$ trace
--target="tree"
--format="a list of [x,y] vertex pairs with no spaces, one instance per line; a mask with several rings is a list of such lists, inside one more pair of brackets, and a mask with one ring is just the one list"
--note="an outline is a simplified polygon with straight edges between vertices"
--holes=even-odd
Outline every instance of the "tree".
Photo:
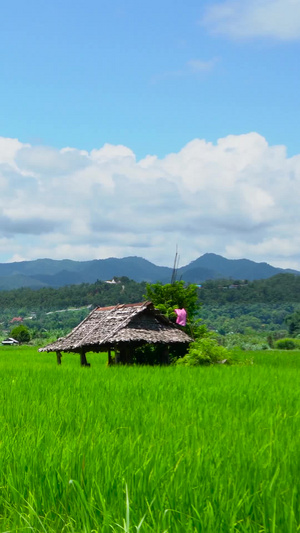
[[[195,328],[196,321],[196,317],[200,308],[197,292],[197,286],[193,284],[185,285],[184,281],[176,281],[172,283],[163,285],[160,281],[152,285],[147,282],[145,298],[153,303],[155,307],[171,321],[175,323],[177,316],[174,309],[185,309],[187,313],[187,325],[183,328],[189,336],[195,337],[195,329],[200,329],[198,326]],[[171,360],[175,360],[179,357],[184,357],[188,346],[183,345],[175,345],[169,346],[169,355]],[[148,347],[143,347],[139,350],[144,358],[148,356]],[[207,329],[204,325],[201,327]],[[155,352],[158,352],[156,347]]]
[[196,338],[207,336],[208,332],[206,325],[203,324],[199,316],[201,305],[198,299],[197,288],[196,284],[190,284],[186,285],[184,281],[176,281],[173,283],[164,285],[160,282],[146,285],[146,293],[145,297],[153,303],[155,307],[161,311],[170,320],[174,322],[176,321],[177,316],[174,309],[185,309],[187,313],[187,323],[184,329],[191,337]]
[[153,302],[156,307],[171,320],[176,320],[175,308],[184,308],[187,312],[188,321],[185,330],[194,340],[188,347],[183,345],[178,347],[170,347],[170,354],[171,360],[176,361],[180,364],[185,364],[189,366],[194,366],[214,363],[220,360],[228,358],[229,353],[224,347],[219,345],[217,340],[213,338],[213,334],[209,332],[205,324],[202,324],[198,317],[201,305],[198,300],[197,287],[195,284],[187,285],[182,281],[175,281],[174,283],[163,285],[160,282],[152,285],[147,284],[147,288],[146,297]]
[[27,327],[23,325],[19,325],[19,326],[14,327],[11,331],[10,335],[16,340],[21,343],[25,343],[30,341],[31,338],[30,333]]
[[298,310],[293,313],[289,315],[285,318],[285,323],[287,324],[289,333],[290,335],[295,336],[299,334],[300,332],[300,310]]
[[146,284],[146,293],[145,297],[149,300],[153,302],[154,306],[157,308],[171,320],[174,321],[176,318],[175,308],[184,308],[187,312],[187,316],[188,322],[193,322],[200,309],[200,305],[198,301],[197,286],[193,284],[185,285],[184,281],[176,281],[173,283],[164,285],[160,282],[153,284]]

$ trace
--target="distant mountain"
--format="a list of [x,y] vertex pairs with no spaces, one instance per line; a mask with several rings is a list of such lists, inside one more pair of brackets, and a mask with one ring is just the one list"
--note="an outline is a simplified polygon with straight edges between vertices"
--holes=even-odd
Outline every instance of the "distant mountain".
[[[36,289],[44,287],[59,287],[67,285],[85,283],[93,283],[98,280],[110,280],[114,277],[120,277],[125,276],[138,282],[144,281],[151,282],[161,281],[165,283],[170,282],[172,274],[172,268],[158,266],[140,257],[127,257],[121,259],[113,258],[85,261],[40,259],[33,261],[27,261],[11,263],[0,263],[0,290],[8,290],[23,287],[30,287]],[[178,269],[177,278],[194,283],[200,283],[209,279],[223,278],[236,280],[247,279],[251,281],[257,279],[266,279],[280,273],[289,273],[300,274],[300,272],[293,270],[276,268],[266,263],[258,263],[246,259],[230,260],[212,253],[207,253],[185,266]]]
[[280,273],[289,273],[300,274],[300,272],[289,269],[282,269],[274,267],[265,262],[259,263],[246,259],[230,260],[218,255],[211,253],[207,253],[178,270],[178,274],[182,276],[182,278],[188,281],[197,283],[209,279],[213,279],[222,278],[239,280],[246,279],[250,281],[257,279],[266,279]]
[[35,289],[39,289],[44,287],[45,285],[37,279],[33,279],[28,276],[16,273],[11,274],[13,275],[4,276],[0,276],[0,291],[7,290],[12,290],[24,287]]

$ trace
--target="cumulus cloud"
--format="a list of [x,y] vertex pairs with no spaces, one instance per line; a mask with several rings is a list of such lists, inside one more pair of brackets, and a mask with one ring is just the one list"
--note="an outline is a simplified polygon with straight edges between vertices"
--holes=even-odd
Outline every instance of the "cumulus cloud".
[[2,139],[0,145],[0,262],[14,258],[31,259],[41,257],[85,259],[139,255],[160,264],[172,264],[175,249],[178,242],[183,265],[206,252],[214,252],[232,258],[246,257],[258,261],[267,261],[274,265],[300,267],[299,238],[296,234],[300,219],[298,190],[300,183],[300,155],[288,159],[285,146],[270,146],[264,138],[255,132],[237,136],[230,135],[221,139],[215,144],[199,139],[192,140],[177,153],[171,153],[160,159],[152,154],[139,161],[128,147],[107,145],[89,152],[68,148],[60,150],[49,147],[33,147],[12,139]]
[[282,40],[296,40],[300,39],[300,0],[226,0],[210,5],[207,9],[201,23],[207,27],[212,33],[224,35],[235,38],[269,37]]

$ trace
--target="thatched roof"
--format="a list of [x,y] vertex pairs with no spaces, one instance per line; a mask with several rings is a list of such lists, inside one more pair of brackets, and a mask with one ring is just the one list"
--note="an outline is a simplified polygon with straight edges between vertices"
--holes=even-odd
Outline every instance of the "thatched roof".
[[158,344],[190,343],[193,339],[166,318],[157,310],[156,310],[151,302],[143,302],[134,304],[126,304],[108,307],[99,307],[95,309],[74,329],[64,338],[60,338],[55,342],[39,349],[40,352],[64,351],[68,352],[85,350],[94,351],[104,350],[110,347],[114,347],[121,343],[141,343]]

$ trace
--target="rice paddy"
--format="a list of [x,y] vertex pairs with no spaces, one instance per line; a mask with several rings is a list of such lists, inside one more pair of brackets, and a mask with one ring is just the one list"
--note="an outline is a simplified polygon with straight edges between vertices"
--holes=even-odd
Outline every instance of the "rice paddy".
[[204,368],[106,367],[106,355],[87,354],[92,368],[81,368],[76,354],[63,355],[62,365],[57,367],[55,354],[37,353],[36,348],[0,347],[0,532],[21,532],[110,533],[114,532],[167,533],[271,532],[292,533],[300,531],[300,352],[284,352],[272,351],[243,354],[244,359],[253,359],[254,364],[231,366],[218,365]]

